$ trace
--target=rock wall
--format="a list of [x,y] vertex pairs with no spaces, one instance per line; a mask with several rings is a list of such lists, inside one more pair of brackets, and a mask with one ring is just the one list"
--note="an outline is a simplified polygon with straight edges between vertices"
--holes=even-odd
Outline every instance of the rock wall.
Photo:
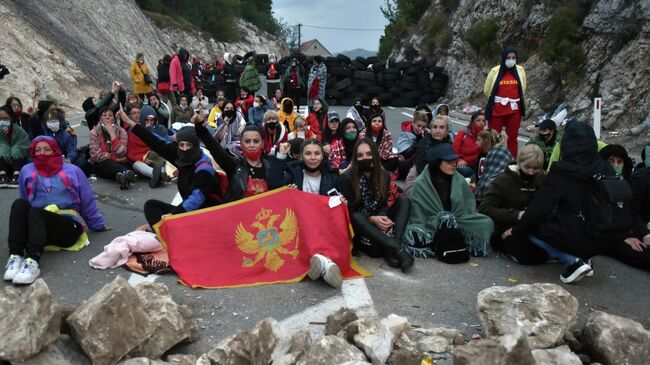
[[[563,4],[557,1],[509,0],[459,0],[457,6],[448,13],[448,21],[452,34],[448,47],[430,52],[423,36],[433,16],[442,12],[442,0],[434,0],[419,21],[413,33],[392,55],[399,60],[414,52],[419,57],[434,58],[450,75],[447,96],[453,105],[461,105],[471,101],[483,106],[487,99],[482,94],[485,78],[490,68],[499,63],[498,55],[491,59],[479,56],[464,38],[469,28],[480,21],[498,16],[502,18],[497,35],[497,43],[502,46],[508,44],[531,49],[530,53],[523,64],[527,72],[528,82],[527,96],[531,115],[536,117],[546,112],[551,112],[560,102],[567,102],[570,114],[590,120],[592,116],[592,98],[599,94],[603,99],[603,124],[618,127],[635,124],[645,119],[650,119],[650,69],[648,60],[650,56],[650,2],[642,0],[616,1],[600,0],[584,1],[586,14],[581,23],[580,32],[582,40],[581,47],[586,55],[585,76],[580,82],[569,86],[564,86],[554,77],[549,64],[543,61],[537,51],[555,9]],[[639,25],[625,43],[621,42],[621,34],[630,29],[630,23]],[[538,120],[529,118],[529,122]]]
[[283,41],[241,20],[236,23],[242,31],[242,40],[235,43],[216,42],[199,31],[187,31],[167,27],[160,29],[145,16],[134,0],[92,1],[72,0],[0,0],[0,21],[3,25],[4,35],[0,37],[1,63],[7,66],[12,73],[0,81],[0,102],[10,95],[19,96],[26,105],[49,96],[72,108],[80,108],[81,101],[90,95],[97,95],[98,90],[110,87],[111,80],[120,80],[130,87],[129,67],[137,52],[143,52],[147,63],[154,74],[157,62],[164,54],[173,52],[179,46],[187,48],[191,53],[210,60],[226,51],[242,54],[251,50],[266,53],[287,54],[288,50]]

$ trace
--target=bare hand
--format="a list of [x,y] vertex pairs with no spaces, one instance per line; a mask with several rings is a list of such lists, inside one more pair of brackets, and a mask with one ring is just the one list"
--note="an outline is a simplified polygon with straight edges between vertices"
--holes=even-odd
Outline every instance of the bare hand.
[[343,204],[347,204],[347,199],[341,194],[340,193],[339,197],[341,201]]
[[111,91],[114,95],[116,92],[119,88],[119,82],[115,81],[113,81],[111,87]]
[[457,162],[457,167],[462,168],[467,166],[467,162],[463,160],[459,159]]
[[168,214],[164,214],[161,216],[161,220],[163,220],[167,217],[173,215],[170,213],[166,213]]
[[504,240],[512,235],[512,228],[510,228],[504,232],[501,236],[501,239]]
[[369,219],[372,223],[382,231],[385,232],[389,230],[394,224],[388,217],[382,216],[373,216],[369,217]]
[[644,247],[646,247],[644,243],[642,243],[639,239],[633,237],[625,239],[625,243],[629,245],[633,250],[640,252],[642,252]]
[[289,187],[291,189],[298,190],[298,186],[295,184],[288,184],[287,187]]
[[331,152],[331,145],[325,145],[324,147],[323,145],[323,150],[326,155],[329,155]]
[[288,155],[290,150],[290,144],[285,142],[286,143],[281,143],[279,146],[279,153],[284,155]]

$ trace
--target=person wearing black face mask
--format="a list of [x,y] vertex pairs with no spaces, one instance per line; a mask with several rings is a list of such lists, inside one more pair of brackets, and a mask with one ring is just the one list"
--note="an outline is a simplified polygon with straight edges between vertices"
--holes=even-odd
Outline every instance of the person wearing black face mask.
[[511,163],[504,172],[494,179],[484,196],[479,207],[479,212],[490,217],[495,222],[495,231],[491,239],[492,249],[503,253],[515,261],[523,265],[537,265],[545,263],[549,255],[543,250],[533,244],[527,237],[519,238],[511,236],[505,239],[501,238],[502,233],[515,225],[521,217],[542,184],[545,174],[542,169],[544,157],[543,151],[537,145],[527,145],[520,152],[515,163]]
[[413,257],[405,251],[401,242],[408,219],[410,203],[407,197],[397,197],[389,207],[390,179],[388,172],[383,169],[377,147],[371,139],[365,138],[359,140],[354,147],[351,168],[339,177],[338,189],[348,202],[348,207],[351,223],[355,232],[354,245],[356,252],[362,251],[371,257],[384,257],[390,266],[400,268],[403,272],[407,272],[412,268],[414,261]]
[[368,120],[368,113],[367,109],[363,105],[363,100],[360,96],[355,99],[354,105],[348,109],[346,117],[354,120],[357,124],[358,130],[363,130]]
[[561,135],[558,139],[558,134],[557,127],[554,121],[549,119],[545,120],[539,124],[539,132],[535,137],[534,135],[527,144],[528,145],[534,144],[541,148],[544,153],[545,158],[544,161],[544,169],[547,169],[550,158],[554,148],[557,142],[561,139]]
[[263,136],[265,153],[270,156],[274,156],[276,154],[278,147],[282,143],[287,142],[288,134],[284,124],[280,123],[278,114],[274,111],[270,110],[263,115]]
[[386,118],[385,113],[381,107],[381,105],[380,101],[377,97],[373,97],[371,101],[370,108],[368,112],[368,114],[372,114],[376,115],[377,114],[381,115],[384,120],[386,120]]

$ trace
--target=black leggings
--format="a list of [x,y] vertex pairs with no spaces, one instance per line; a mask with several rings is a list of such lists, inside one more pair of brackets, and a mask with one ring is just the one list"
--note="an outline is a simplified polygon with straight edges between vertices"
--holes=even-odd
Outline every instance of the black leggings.
[[126,163],[122,164],[109,159],[103,161],[95,163],[93,166],[94,172],[100,177],[107,179],[114,179],[118,172],[123,172],[128,170],[128,166]]
[[47,211],[41,208],[32,207],[28,201],[24,199],[16,199],[12,205],[10,215],[9,232],[8,241],[10,254],[29,257],[37,261],[40,260],[43,250],[46,245],[56,245],[62,247],[69,247],[75,244],[83,232],[83,226],[71,217],[66,215],[61,215]]
[[144,207],[144,211],[145,217],[150,227],[153,229],[153,226],[160,221],[163,215],[171,213],[176,207],[173,205],[157,200],[152,199],[145,202]]
[[[393,259],[397,258],[402,248],[401,240],[408,220],[410,205],[410,200],[406,197],[398,197],[395,202],[388,210],[387,217],[395,223],[392,236],[388,236],[368,220],[370,219],[361,213],[355,212],[351,214],[351,222],[356,235],[355,242],[358,248],[362,250],[371,257],[384,257]],[[358,236],[363,236],[370,240],[371,245],[358,244]]]

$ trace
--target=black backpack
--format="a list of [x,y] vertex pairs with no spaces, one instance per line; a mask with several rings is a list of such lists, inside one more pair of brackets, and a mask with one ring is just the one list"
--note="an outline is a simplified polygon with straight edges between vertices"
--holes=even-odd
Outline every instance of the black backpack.
[[598,174],[594,176],[592,181],[593,185],[591,193],[588,196],[585,215],[581,217],[586,222],[587,230],[587,234],[595,238],[617,238],[630,232],[633,228],[634,216],[632,204],[633,193],[629,183],[621,176],[606,176]]
[[469,251],[466,246],[464,237],[459,230],[449,228],[443,225],[438,229],[431,245],[432,250],[438,260],[450,264],[463,263],[469,261]]

